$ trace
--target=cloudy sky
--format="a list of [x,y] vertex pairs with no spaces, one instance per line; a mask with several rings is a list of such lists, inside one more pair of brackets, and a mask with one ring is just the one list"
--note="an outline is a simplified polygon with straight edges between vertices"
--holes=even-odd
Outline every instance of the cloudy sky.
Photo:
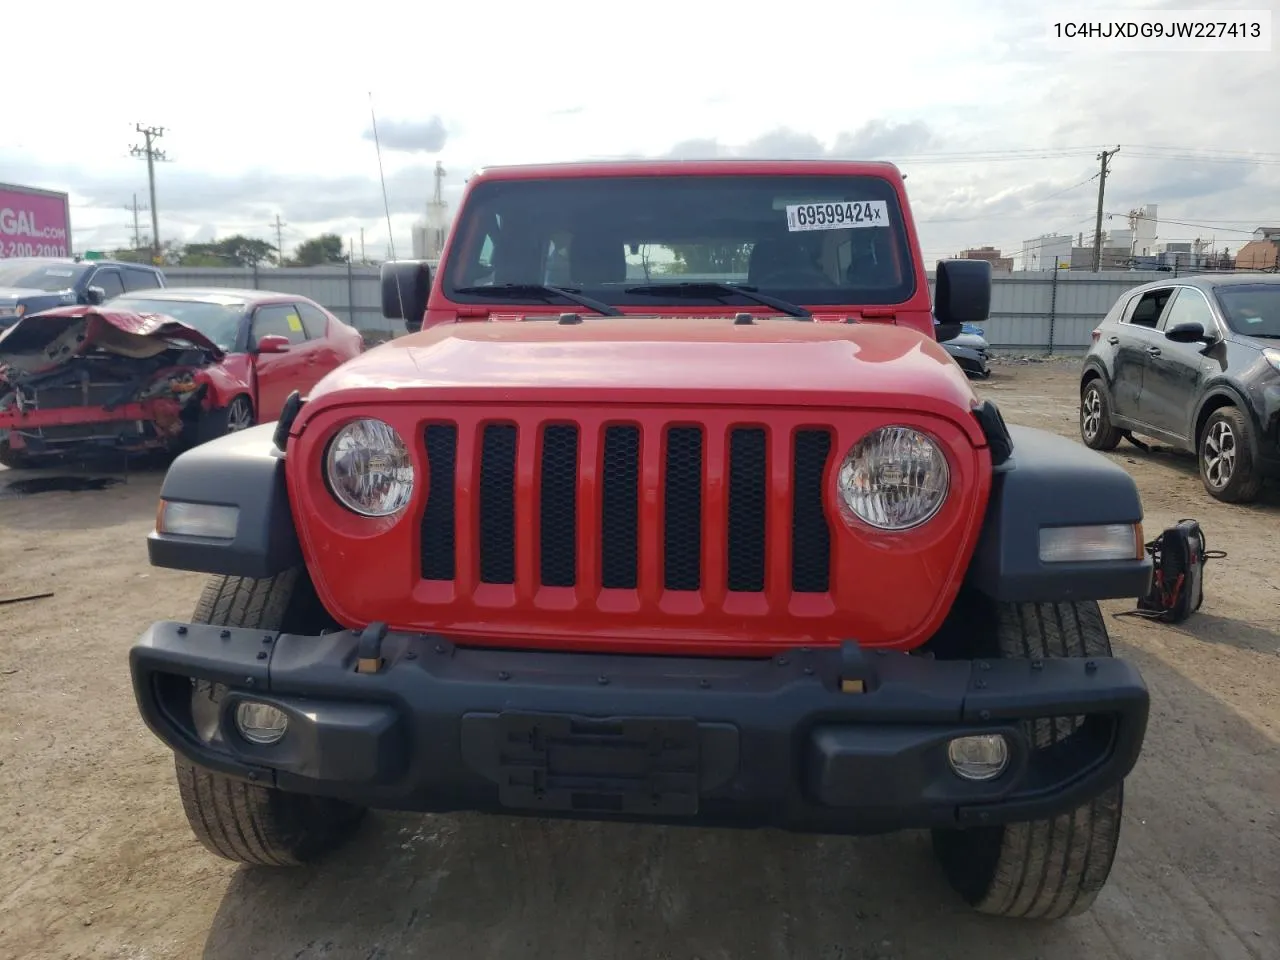
[[1117,146],[1104,207],[1119,229],[1129,208],[1158,203],[1161,240],[1209,238],[1235,247],[1260,223],[1280,224],[1280,124],[1275,121],[1280,49],[1264,52],[1126,52],[1101,39],[1049,45],[1046,23],[1131,11],[1213,9],[1220,20],[1275,6],[1276,0],[1044,4],[1033,0],[913,0],[892,4],[803,0],[733,6],[707,0],[617,5],[593,0],[491,1],[480,6],[383,0],[366,5],[233,1],[187,8],[138,0],[125,15],[96,3],[63,3],[54,40],[45,6],[10,3],[4,30],[22,56],[9,60],[0,131],[0,181],[69,191],[76,251],[130,243],[133,197],[147,203],[146,162],[129,156],[139,123],[165,127],[157,176],[161,237],[188,242],[239,232],[274,240],[274,218],[283,219],[285,248],[326,230],[364,241],[368,256],[386,256],[388,234],[369,110],[376,107],[397,254],[408,255],[410,227],[423,213],[437,159],[447,169],[446,199],[454,203],[468,173],[485,164],[619,156],[713,155],[830,156],[895,160],[904,171],[928,260],[986,243],[1010,250],[1045,233],[1091,233],[1095,209],[1099,149]]

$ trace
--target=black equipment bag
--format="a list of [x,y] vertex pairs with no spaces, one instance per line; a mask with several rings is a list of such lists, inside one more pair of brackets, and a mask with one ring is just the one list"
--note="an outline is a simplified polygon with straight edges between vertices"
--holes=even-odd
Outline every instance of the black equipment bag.
[[1204,532],[1196,520],[1185,519],[1166,529],[1157,537],[1146,544],[1146,552],[1152,557],[1154,569],[1151,586],[1146,596],[1139,598],[1135,615],[1170,623],[1182,622],[1199,609],[1203,600],[1203,581],[1205,560],[1226,557],[1225,551],[1207,551]]

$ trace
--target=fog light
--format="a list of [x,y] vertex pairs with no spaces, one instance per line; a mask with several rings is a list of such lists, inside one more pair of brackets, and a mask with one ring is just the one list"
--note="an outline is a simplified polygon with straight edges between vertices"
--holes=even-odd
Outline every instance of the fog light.
[[238,520],[238,507],[234,506],[161,500],[157,513],[156,530],[161,534],[228,540],[234,539]]
[[1042,528],[1039,532],[1039,558],[1044,563],[1124,560],[1143,559],[1144,549],[1141,524],[1109,524],[1100,525]]
[[282,739],[286,732],[288,724],[287,715],[276,707],[256,701],[243,701],[238,704],[235,714],[236,725],[241,735],[247,740],[255,744],[268,745],[276,743]]
[[972,781],[986,781],[996,778],[1006,769],[1009,759],[1008,745],[1002,734],[986,734],[960,737],[952,740],[948,748],[948,758],[953,771],[961,778]]

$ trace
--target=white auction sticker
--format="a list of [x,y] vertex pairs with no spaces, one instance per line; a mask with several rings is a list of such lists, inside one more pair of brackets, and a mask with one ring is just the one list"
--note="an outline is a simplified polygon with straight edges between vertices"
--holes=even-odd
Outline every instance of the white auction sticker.
[[888,206],[886,201],[847,201],[788,205],[786,211],[789,232],[883,226],[887,226],[889,221]]

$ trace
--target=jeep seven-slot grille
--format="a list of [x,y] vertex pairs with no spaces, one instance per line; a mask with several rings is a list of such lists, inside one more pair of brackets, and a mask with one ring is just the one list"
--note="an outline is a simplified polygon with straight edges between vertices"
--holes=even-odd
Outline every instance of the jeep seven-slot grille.
[[[636,424],[604,425],[597,443],[599,470],[589,511],[580,511],[582,430],[575,424],[482,423],[474,440],[479,469],[475,481],[476,525],[474,550],[481,584],[514,584],[518,538],[535,534],[517,529],[518,444],[532,437],[535,442],[537,541],[536,575],[540,586],[575,587],[582,572],[580,528],[584,512],[599,531],[597,564],[602,588],[637,589],[641,573],[642,433]],[[671,425],[663,428],[656,498],[660,506],[661,584],[667,591],[698,591],[706,587],[706,432],[701,426]],[[729,430],[724,449],[724,525],[724,588],[731,592],[758,593],[765,590],[769,551],[785,545],[769,543],[770,476],[769,437],[762,427],[740,426]],[[830,589],[831,535],[824,507],[823,480],[833,441],[829,430],[814,428],[795,430],[790,446],[790,592],[823,593]],[[460,427],[452,422],[428,424],[423,435],[430,474],[422,523],[422,577],[427,580],[450,581],[457,577],[457,460]]]

